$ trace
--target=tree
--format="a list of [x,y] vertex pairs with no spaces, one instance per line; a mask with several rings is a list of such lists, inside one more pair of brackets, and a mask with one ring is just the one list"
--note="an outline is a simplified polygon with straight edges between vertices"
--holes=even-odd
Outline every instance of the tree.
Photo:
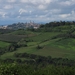
[[39,49],[43,48],[39,45],[35,48]]

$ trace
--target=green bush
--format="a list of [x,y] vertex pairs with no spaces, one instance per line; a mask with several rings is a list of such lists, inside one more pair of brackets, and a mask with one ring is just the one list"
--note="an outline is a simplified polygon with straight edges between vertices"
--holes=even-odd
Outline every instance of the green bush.
[[0,65],[0,75],[19,75],[18,65],[17,67],[16,63],[12,63],[14,64],[4,64]]

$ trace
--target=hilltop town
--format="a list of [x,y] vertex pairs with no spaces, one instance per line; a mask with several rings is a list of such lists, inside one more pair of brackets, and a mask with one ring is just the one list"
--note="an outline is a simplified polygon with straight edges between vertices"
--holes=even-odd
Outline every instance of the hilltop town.
[[14,29],[14,30],[18,29],[22,29],[31,28],[38,29],[40,25],[40,24],[33,22],[35,21],[32,22],[31,20],[30,22],[22,23],[21,22],[10,24],[12,25],[8,25],[2,26],[4,25],[0,26],[0,29]]

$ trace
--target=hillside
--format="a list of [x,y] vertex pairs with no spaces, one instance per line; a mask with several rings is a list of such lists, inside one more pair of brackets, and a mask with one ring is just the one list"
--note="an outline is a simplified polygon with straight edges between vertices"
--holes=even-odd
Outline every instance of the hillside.
[[72,75],[70,74],[75,75],[75,44],[75,24],[72,23],[72,22],[66,25],[66,23],[62,25],[63,22],[59,23],[59,25],[57,25],[57,22],[51,22],[53,23],[44,24],[46,25],[41,25],[40,28],[36,29],[32,29],[34,28],[23,30],[25,29],[11,30],[3,30],[0,35],[0,66],[0,74],[3,75],[21,75]]
[[10,52],[11,50],[7,52],[6,52],[2,55],[1,56],[2,60],[4,58],[11,58],[9,57],[15,58],[14,55],[14,53],[24,53],[24,52],[26,53],[39,55],[44,56],[52,56],[54,58],[60,58],[60,57],[62,58],[75,59],[74,56],[75,58],[74,52],[75,54],[75,46],[74,48],[75,42],[74,43],[75,39],[75,24],[74,26],[75,22],[50,22],[52,23],[48,23],[44,25],[41,25],[40,28],[36,29],[28,29],[26,30],[22,29],[14,30],[10,32],[5,33],[0,35],[0,40],[5,42],[10,43],[12,44],[13,42],[13,45],[14,49],[13,47],[12,52]]
[[[5,34],[1,34],[0,36],[0,40],[3,41],[11,43],[16,43],[12,45],[17,49],[15,50],[14,50],[11,52],[9,51],[1,55],[1,59],[5,59],[10,58],[10,59],[12,58],[16,59],[18,58],[13,55],[16,53],[25,53],[39,55],[48,57],[46,56],[50,56],[54,58],[62,58],[75,59],[74,57],[75,53],[75,46],[74,48],[75,42],[75,25],[72,24],[72,21],[70,24],[72,25],[66,25],[68,23],[64,23],[66,24],[64,25],[61,24],[64,22],[61,22],[58,26],[56,21],[56,23],[55,23],[53,22],[45,25],[41,25],[39,29],[33,29],[35,30],[31,29],[27,30],[22,29],[16,30],[12,32]],[[49,26],[52,24],[54,26]],[[20,59],[24,59],[22,58],[20,57]]]

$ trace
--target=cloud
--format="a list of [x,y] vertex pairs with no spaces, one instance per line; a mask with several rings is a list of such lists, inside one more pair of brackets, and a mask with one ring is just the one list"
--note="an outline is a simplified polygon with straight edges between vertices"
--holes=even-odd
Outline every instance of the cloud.
[[64,6],[71,5],[71,1],[63,1],[65,2],[60,2],[60,5],[66,5]]
[[6,5],[5,4],[4,9],[12,9],[14,7],[11,5]]
[[28,11],[24,9],[20,9],[19,12],[20,14],[25,13],[29,12]]
[[20,0],[20,2],[25,3],[26,3],[30,0]]
[[16,2],[16,0],[7,0],[7,2],[12,3]]
[[4,18],[5,18],[6,13],[4,12],[0,12],[0,17],[1,15],[0,19],[1,17]]
[[46,9],[46,6],[44,5],[40,5],[39,4],[38,9]]
[[44,22],[54,21],[63,20],[75,20],[75,15],[74,17],[75,13],[75,0],[0,0],[0,20],[11,20],[16,21],[14,20],[19,21],[24,20],[24,22],[28,20],[33,20],[37,22],[41,21]]
[[61,0],[60,5],[68,6],[67,5],[69,6],[75,4],[75,0],[67,0],[66,1],[62,1]]
[[70,16],[72,14],[63,14],[59,15],[61,18],[66,18]]
[[37,4],[48,4],[53,1],[51,0],[20,0],[20,2],[25,3]]

